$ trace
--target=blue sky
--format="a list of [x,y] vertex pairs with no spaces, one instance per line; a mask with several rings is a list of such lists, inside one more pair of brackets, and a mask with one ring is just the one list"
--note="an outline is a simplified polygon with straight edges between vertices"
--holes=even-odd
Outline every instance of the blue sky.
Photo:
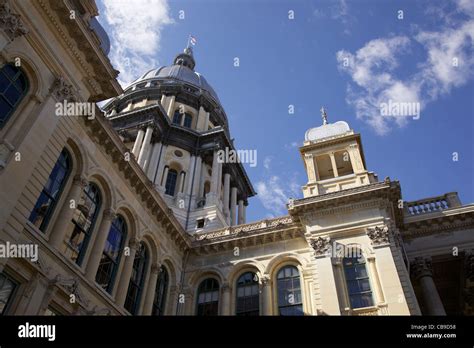
[[[231,134],[238,149],[257,149],[258,165],[253,168],[245,165],[258,195],[251,199],[247,214],[249,221],[285,214],[284,205],[289,197],[302,197],[300,187],[308,181],[298,149],[302,144],[306,129],[321,125],[320,106],[327,108],[329,123],[344,119],[356,132],[361,133],[368,169],[378,174],[381,181],[386,175],[401,182],[403,199],[414,200],[457,190],[463,203],[474,203],[474,101],[474,67],[473,48],[474,26],[474,2],[466,0],[448,1],[338,1],[202,0],[198,1],[128,0],[99,0],[100,21],[110,36],[112,47],[109,57],[116,68],[121,71],[120,82],[125,85],[153,67],[170,64],[177,53],[184,49],[189,33],[198,38],[194,51],[197,64],[195,70],[203,74],[216,91],[229,118]],[[390,100],[402,102],[418,102],[421,106],[420,119],[380,116],[379,102]],[[289,104],[294,106],[295,114],[289,114]],[[239,59],[239,67],[234,66],[235,58]],[[453,162],[453,153],[457,153],[458,160]]]

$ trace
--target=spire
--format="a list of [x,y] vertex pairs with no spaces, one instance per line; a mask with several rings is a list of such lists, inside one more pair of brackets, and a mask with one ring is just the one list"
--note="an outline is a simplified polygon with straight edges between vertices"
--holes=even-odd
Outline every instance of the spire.
[[321,116],[323,121],[323,125],[327,125],[328,124],[327,119],[327,114],[325,109],[324,106],[320,109],[321,113]]

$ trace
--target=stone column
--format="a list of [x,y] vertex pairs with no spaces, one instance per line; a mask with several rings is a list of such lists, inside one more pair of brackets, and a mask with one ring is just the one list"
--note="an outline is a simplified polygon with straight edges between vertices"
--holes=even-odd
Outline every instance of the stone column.
[[244,210],[244,202],[241,198],[238,202],[238,224],[242,224],[245,223],[244,220],[243,212]]
[[259,279],[260,281],[260,290],[262,297],[262,314],[265,315],[272,315],[273,313],[273,308],[271,279],[269,275],[264,275]]
[[204,188],[206,173],[206,168],[207,168],[205,163],[202,163],[201,166],[201,171],[199,180],[198,191],[198,198],[204,198]]
[[415,279],[419,281],[421,288],[423,298],[426,308],[428,315],[446,315],[446,313],[435,284],[433,280],[431,260],[428,258],[416,257],[412,264],[411,270],[413,275]]
[[333,257],[332,261],[334,268],[334,272],[336,284],[338,295],[341,301],[341,308],[344,312],[341,314],[350,314],[351,307],[345,281],[342,261],[343,257]]
[[229,217],[229,210],[230,190],[230,175],[229,173],[225,173],[224,176],[224,197],[223,201],[224,209],[224,213],[227,218]]
[[186,173],[183,171],[180,172],[179,188],[178,192],[181,193],[185,192],[184,191],[184,186],[186,177]]
[[237,189],[236,187],[232,187],[231,190],[231,195],[230,210],[230,214],[231,226],[236,225],[237,221],[236,219],[236,215],[237,195]]
[[243,220],[243,224],[247,223],[246,222],[246,209],[247,205],[245,203],[243,207],[243,212],[242,216]]
[[65,235],[68,227],[72,220],[75,209],[70,207],[71,200],[74,200],[75,204],[73,204],[77,207],[84,189],[88,183],[86,179],[79,175],[74,177],[71,188],[62,208],[59,214],[58,219],[49,237],[49,243],[58,250],[64,241]]
[[197,174],[196,170],[195,172],[196,162],[196,156],[192,155],[191,155],[187,173],[188,178],[187,181],[185,191],[184,189],[185,194],[191,196],[192,194],[191,189],[193,185],[193,176],[194,174],[194,178]]
[[334,152],[332,152],[328,155],[330,155],[330,158],[333,170],[334,176],[334,177],[338,177],[339,176],[338,174],[337,165],[335,159]]
[[120,279],[115,296],[117,304],[122,307],[124,306],[128,290],[132,272],[135,255],[139,245],[139,241],[136,239],[131,239],[128,244],[130,249],[130,254],[122,258],[124,261],[124,265],[122,270]]
[[231,314],[231,304],[230,297],[231,291],[230,286],[228,282],[224,283],[223,283],[221,288],[222,294],[222,302],[221,315],[227,315],[227,316]]
[[151,157],[149,163],[147,167],[147,175],[149,179],[153,182],[156,171],[159,158],[159,156],[162,144],[161,142],[158,142],[153,145]]
[[143,140],[145,133],[143,129],[139,129],[135,141],[134,145],[132,149],[132,154],[136,157],[134,158],[138,158],[139,152],[142,145]]
[[151,143],[150,143],[153,132],[153,128],[152,126],[148,126],[146,130],[145,136],[143,142],[138,158],[138,163],[141,167],[145,169],[144,165],[146,160],[148,156],[147,156],[150,150]]
[[209,116],[210,116],[208,112],[206,112],[205,115],[204,127],[204,131],[207,131],[209,126]]
[[307,170],[308,178],[308,182],[312,183],[316,181],[315,167],[314,163],[314,159],[313,154],[305,154],[304,159],[305,157],[305,162]]
[[220,164],[218,160],[217,150],[215,150],[213,155],[212,174],[210,191],[208,195],[209,199],[209,202],[206,202],[206,205],[213,204],[213,203],[217,204],[218,181],[221,162]]
[[[194,178],[193,183],[189,187],[189,194],[191,195],[195,195],[195,196],[199,194],[199,186],[201,174],[202,168],[201,170],[202,164],[202,158],[198,155],[194,157],[195,159],[195,170],[193,167],[194,174]],[[192,185],[192,193],[191,191],[191,187]]]
[[94,282],[100,262],[105,246],[107,238],[109,234],[113,219],[115,218],[115,214],[112,210],[108,209],[103,212],[103,217],[99,228],[97,232],[97,236],[92,247],[92,250],[88,262],[86,266],[86,276],[90,281]]
[[147,289],[145,299],[143,310],[143,315],[151,315],[152,313],[153,304],[155,297],[156,287],[157,283],[158,275],[161,269],[161,264],[157,263],[151,266],[151,271]]
[[165,187],[167,178],[168,170],[169,172],[169,167],[165,167],[163,175],[160,182],[160,186]]
[[174,95],[172,95],[169,100],[168,108],[167,109],[167,113],[170,119],[174,118],[173,117],[174,112],[175,100],[176,96]]
[[167,148],[167,145],[163,144],[159,156],[158,163],[158,167],[153,180],[155,186],[161,186],[162,177],[163,169],[166,165],[165,161],[165,157]]

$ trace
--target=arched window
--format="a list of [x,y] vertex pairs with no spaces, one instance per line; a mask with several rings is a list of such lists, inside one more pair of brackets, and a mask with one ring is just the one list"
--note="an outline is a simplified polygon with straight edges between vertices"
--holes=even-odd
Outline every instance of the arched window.
[[361,256],[359,257],[352,257],[343,259],[344,272],[351,305],[351,308],[360,308],[373,306],[373,299],[369,277],[366,270],[365,259]]
[[182,116],[183,114],[179,111],[181,110],[176,110],[173,116],[173,118],[172,123],[177,125],[181,125]]
[[5,274],[0,272],[0,315],[5,315],[8,308],[13,298],[18,285],[15,281]]
[[197,308],[197,315],[202,316],[207,316],[218,315],[219,290],[219,286],[218,281],[212,278],[208,278],[201,282],[198,289]]
[[173,169],[169,169],[168,172],[166,180],[165,189],[165,194],[172,196],[174,196],[176,187],[177,177],[177,171]]
[[191,128],[192,124],[192,116],[190,114],[186,113],[184,115],[184,121],[183,126],[189,128]]
[[132,314],[137,314],[143,290],[148,262],[148,252],[145,245],[141,242],[139,248],[136,252],[131,277],[124,307]]
[[101,196],[99,188],[94,183],[89,183],[85,188],[79,202],[76,202],[77,206],[73,214],[72,223],[69,229],[66,233],[66,255],[79,265],[81,264],[87,248],[90,237],[96,222],[101,203]]
[[258,278],[256,274],[252,272],[246,272],[239,277],[237,281],[236,292],[236,315],[245,316],[259,316],[259,289]]
[[123,216],[118,215],[113,221],[110,228],[104,249],[96,276],[96,282],[109,293],[111,293],[114,285],[114,282],[120,261],[121,252],[123,248],[127,233],[127,226]]
[[44,232],[48,224],[56,206],[72,168],[71,158],[69,153],[67,150],[63,149],[50,174],[48,180],[41,193],[30,215],[29,220],[43,232]]
[[300,278],[298,269],[294,266],[285,266],[278,272],[277,277],[278,304],[279,308],[279,314],[284,316],[297,315],[304,315],[303,311],[301,291]]
[[169,277],[168,273],[165,267],[161,267],[160,273],[159,273],[156,286],[155,295],[153,306],[152,315],[160,316],[164,315],[166,302],[167,290],[168,292]]
[[4,126],[16,108],[28,91],[29,84],[26,76],[21,69],[12,64],[5,64],[0,70],[0,130]]

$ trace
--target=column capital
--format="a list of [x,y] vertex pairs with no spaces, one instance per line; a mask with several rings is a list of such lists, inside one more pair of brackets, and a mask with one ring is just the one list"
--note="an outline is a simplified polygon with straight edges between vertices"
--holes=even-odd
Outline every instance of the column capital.
[[77,100],[76,94],[73,86],[66,81],[63,76],[60,76],[55,79],[49,91],[56,100],[61,102],[66,101],[73,102]]
[[270,275],[266,274],[262,274],[264,275],[259,276],[259,282],[262,286],[266,286],[271,284],[271,279]]
[[411,272],[415,278],[416,279],[418,279],[426,276],[431,277],[432,277],[432,267],[431,258],[417,257],[412,261],[411,266]]
[[10,5],[9,1],[0,1],[0,28],[2,28],[11,40],[13,40],[18,37],[22,36],[28,33],[28,30],[24,23],[19,14],[13,12]]
[[389,244],[389,230],[388,226],[384,225],[385,226],[381,226],[371,227],[367,228],[367,234],[371,240],[373,246],[375,247],[380,246],[384,246]]
[[326,253],[330,244],[330,238],[328,237],[315,237],[310,240],[310,244],[313,248],[315,252],[316,257],[322,256],[326,256]]
[[140,240],[137,238],[132,238],[130,239],[128,244],[129,248],[137,250],[140,244]]
[[230,292],[230,286],[229,282],[226,282],[222,283],[222,284],[221,288],[223,292]]
[[158,262],[157,262],[153,264],[152,263],[151,269],[151,273],[153,274],[157,274],[161,272],[162,268],[162,264]]
[[111,209],[105,209],[103,212],[103,218],[106,220],[114,220],[116,218],[117,214]]

